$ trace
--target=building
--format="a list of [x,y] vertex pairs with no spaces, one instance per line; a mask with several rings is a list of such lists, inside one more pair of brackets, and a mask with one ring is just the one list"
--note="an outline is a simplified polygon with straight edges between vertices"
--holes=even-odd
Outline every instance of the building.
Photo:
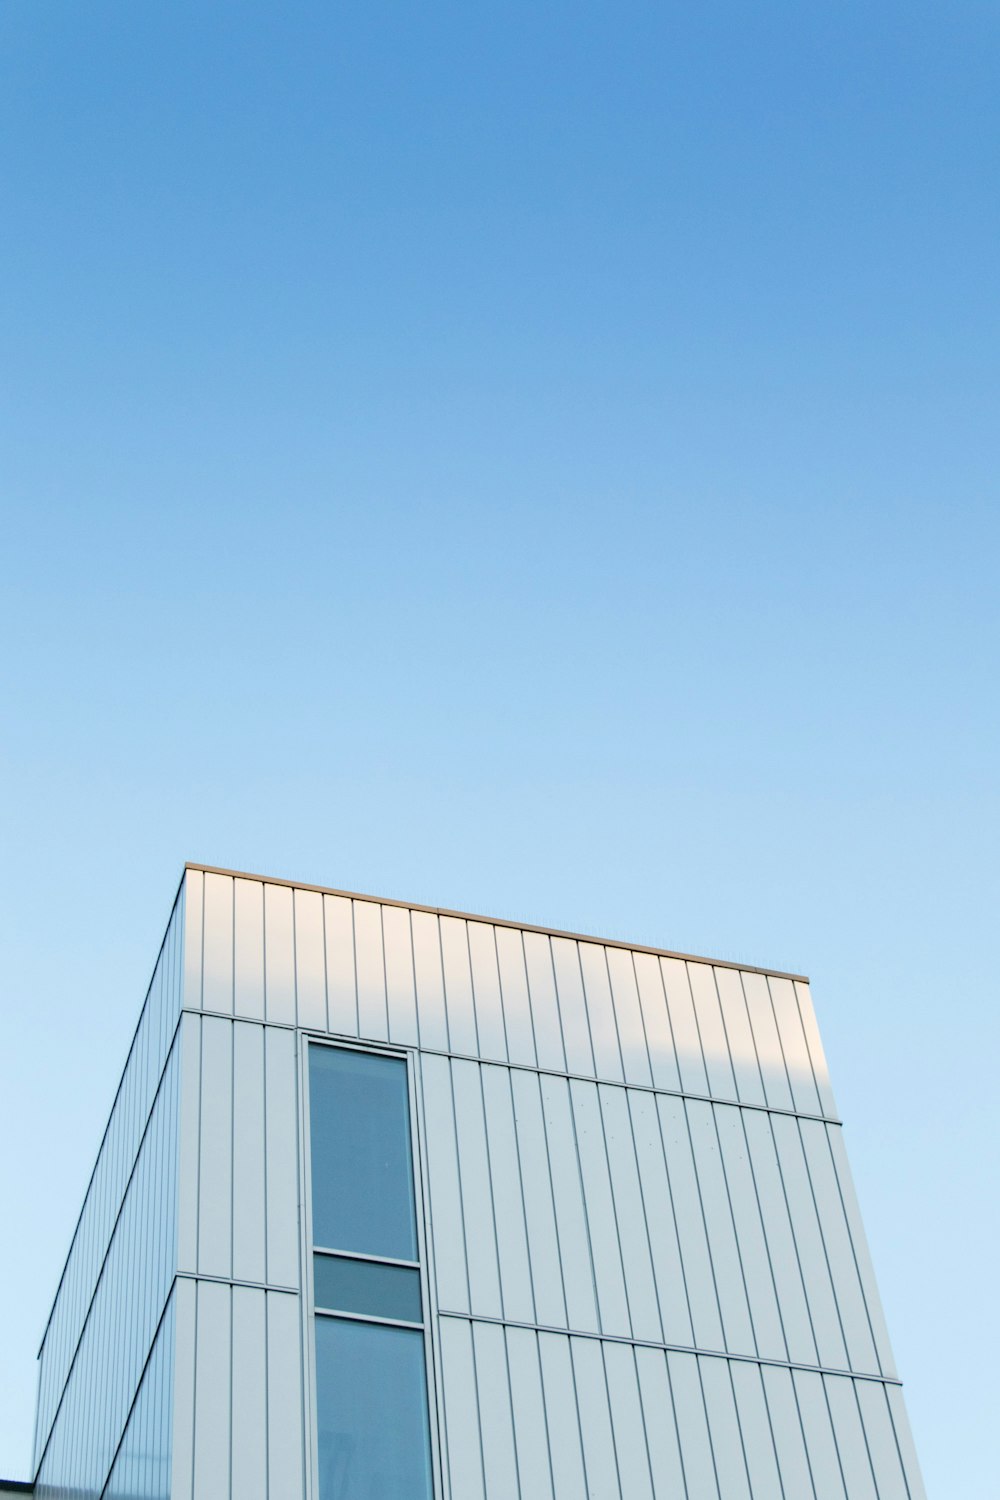
[[192,865],[186,867],[41,1346],[33,1494],[48,1500],[681,1500],[917,1500],[924,1496],[805,978]]

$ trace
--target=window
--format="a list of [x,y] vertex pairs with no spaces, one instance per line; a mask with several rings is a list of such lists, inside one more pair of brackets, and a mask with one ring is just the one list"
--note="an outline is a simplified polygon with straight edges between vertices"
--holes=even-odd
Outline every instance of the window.
[[400,1058],[312,1043],[309,1050],[310,1128],[316,1364],[320,1500],[432,1500],[422,1299],[417,1237],[406,1063]]

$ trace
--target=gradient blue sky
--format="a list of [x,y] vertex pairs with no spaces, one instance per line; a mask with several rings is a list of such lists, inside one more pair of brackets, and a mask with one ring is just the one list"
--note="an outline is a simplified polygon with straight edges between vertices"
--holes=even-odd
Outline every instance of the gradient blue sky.
[[929,1490],[942,1500],[981,1500],[995,1489],[997,1298],[996,982],[1000,307],[1000,14],[994,4],[573,1],[525,4],[189,0],[6,0],[0,11],[0,473],[3,599],[0,1140],[0,1473],[27,1469],[36,1348],[184,857],[809,971]]

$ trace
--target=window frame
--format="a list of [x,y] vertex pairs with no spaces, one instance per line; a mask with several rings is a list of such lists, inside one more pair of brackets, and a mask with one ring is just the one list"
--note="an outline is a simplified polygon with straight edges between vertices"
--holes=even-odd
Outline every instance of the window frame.
[[[306,1494],[309,1500],[319,1500],[317,1356],[315,1330],[317,1317],[401,1328],[422,1334],[423,1343],[432,1500],[443,1496],[440,1415],[436,1375],[435,1305],[431,1299],[431,1281],[428,1252],[430,1230],[424,1180],[422,1139],[419,1130],[419,1087],[414,1048],[299,1029],[300,1160],[300,1267],[304,1367],[303,1376],[306,1453]],[[402,1060],[406,1073],[410,1149],[418,1261],[409,1261],[322,1246],[312,1243],[312,1180],[309,1057],[313,1045]],[[318,1308],[315,1301],[314,1255],[323,1253],[379,1264],[395,1265],[418,1270],[423,1318],[420,1324],[397,1319]]]

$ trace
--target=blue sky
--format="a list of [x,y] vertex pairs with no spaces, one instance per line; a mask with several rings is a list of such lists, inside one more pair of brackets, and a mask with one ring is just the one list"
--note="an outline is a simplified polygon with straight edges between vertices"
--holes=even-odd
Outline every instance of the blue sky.
[[0,12],[0,448],[3,770],[0,1322],[0,1474],[27,1468],[38,1340],[184,858],[609,934],[810,972],[929,1493],[978,1500],[994,1487],[997,1208],[993,1110],[996,998],[1000,282],[997,277],[999,16],[992,4],[706,3],[317,4],[8,0]]

